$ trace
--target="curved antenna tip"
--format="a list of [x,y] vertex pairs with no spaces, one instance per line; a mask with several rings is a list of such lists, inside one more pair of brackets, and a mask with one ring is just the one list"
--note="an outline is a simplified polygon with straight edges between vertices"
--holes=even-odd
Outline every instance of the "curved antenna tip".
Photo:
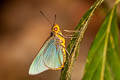
[[51,27],[52,25],[51,21],[47,18],[41,10],[40,9],[40,14],[50,23]]

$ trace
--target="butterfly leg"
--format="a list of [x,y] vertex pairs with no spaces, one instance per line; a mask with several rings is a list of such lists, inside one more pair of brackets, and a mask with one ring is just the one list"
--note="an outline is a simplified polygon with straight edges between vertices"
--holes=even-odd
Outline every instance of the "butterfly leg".
[[64,32],[71,33],[77,33],[82,31],[74,30],[64,30]]
[[78,37],[74,37],[73,35],[67,35],[65,36],[58,33],[56,33],[64,38],[76,38]]
[[[80,33],[82,31],[74,30],[64,30],[64,32],[71,33]],[[73,35],[67,35],[63,37],[66,38],[78,38]]]
[[63,46],[61,45],[62,48],[66,50],[64,51],[67,53],[67,57],[69,61],[70,59],[70,54],[67,49]]
[[67,38],[71,38],[69,39],[73,38],[78,38],[73,36],[73,35],[67,35],[62,37]]
[[65,50],[67,54],[68,63],[69,61],[70,63],[70,56],[71,58],[70,54],[66,48],[65,49]]

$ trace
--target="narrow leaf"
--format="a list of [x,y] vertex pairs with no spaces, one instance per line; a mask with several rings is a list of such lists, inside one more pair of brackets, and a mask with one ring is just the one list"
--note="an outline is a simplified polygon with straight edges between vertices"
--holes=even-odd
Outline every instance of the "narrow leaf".
[[118,36],[118,27],[117,23],[116,6],[118,5],[114,5],[114,6],[110,12],[109,12],[104,21],[102,25],[101,26],[101,27],[96,36],[95,40],[94,40],[90,50],[88,54],[88,56],[85,69],[84,75],[82,80],[120,80],[120,63],[119,52],[118,39],[119,41]]
[[75,37],[78,37],[71,40],[69,46],[68,44],[68,48],[67,48],[70,54],[70,58],[66,61],[65,66],[61,73],[61,80],[71,80],[71,74],[73,65],[76,59],[76,55],[77,57],[79,50],[78,52],[80,44],[80,43],[82,40],[85,32],[87,28],[87,25],[92,16],[95,11],[97,7],[99,7],[104,0],[97,0],[93,5],[85,14],[82,18],[81,20],[80,18],[80,21],[75,29],[76,30],[81,32],[75,33]]

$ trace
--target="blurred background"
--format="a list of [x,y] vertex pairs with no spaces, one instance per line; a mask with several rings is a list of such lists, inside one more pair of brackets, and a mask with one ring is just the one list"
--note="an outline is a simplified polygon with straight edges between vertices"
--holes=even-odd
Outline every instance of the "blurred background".
[[[54,20],[54,15],[56,14],[57,15],[57,19],[56,23],[60,25],[61,30],[64,35],[63,29],[68,29],[73,30],[78,23],[80,19],[83,15],[90,7],[95,1],[96,0],[0,0],[0,80],[59,80],[60,76],[60,71],[55,71],[49,70],[35,76],[32,76],[28,75],[29,68],[38,51],[41,47],[50,34],[51,31],[51,27],[49,23],[41,16],[40,15],[40,10],[42,10],[47,17],[52,21]],[[79,56],[75,64],[72,75],[72,80],[81,80],[82,74],[83,76],[84,67],[88,51],[93,40],[105,16],[107,11],[112,7],[114,0],[105,0],[105,1],[100,8],[96,11],[89,24],[84,38],[81,45],[80,50]],[[69,41],[69,39],[66,40],[66,46]],[[119,11],[118,14],[120,13]]]

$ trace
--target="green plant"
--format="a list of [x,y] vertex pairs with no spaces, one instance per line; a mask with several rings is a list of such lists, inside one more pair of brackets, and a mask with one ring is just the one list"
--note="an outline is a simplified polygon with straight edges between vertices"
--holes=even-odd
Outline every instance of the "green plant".
[[[115,4],[111,10],[107,15],[101,27],[96,36],[95,40],[94,40],[90,50],[89,49],[88,56],[84,73],[82,80],[120,80],[120,61],[119,54],[118,37],[118,33],[117,18],[116,9],[117,5],[120,1],[120,0],[116,0],[115,3]],[[66,61],[65,66],[62,70],[61,73],[61,80],[71,80],[71,74],[73,66],[78,54],[79,54],[79,47],[82,40],[85,32],[87,28],[87,25],[88,23],[95,11],[101,4],[104,0],[97,0],[93,5],[85,14],[80,21],[75,29],[80,31],[80,33],[75,33],[75,35],[73,36],[78,37],[71,40],[70,43],[67,48],[70,54],[70,58]]]

